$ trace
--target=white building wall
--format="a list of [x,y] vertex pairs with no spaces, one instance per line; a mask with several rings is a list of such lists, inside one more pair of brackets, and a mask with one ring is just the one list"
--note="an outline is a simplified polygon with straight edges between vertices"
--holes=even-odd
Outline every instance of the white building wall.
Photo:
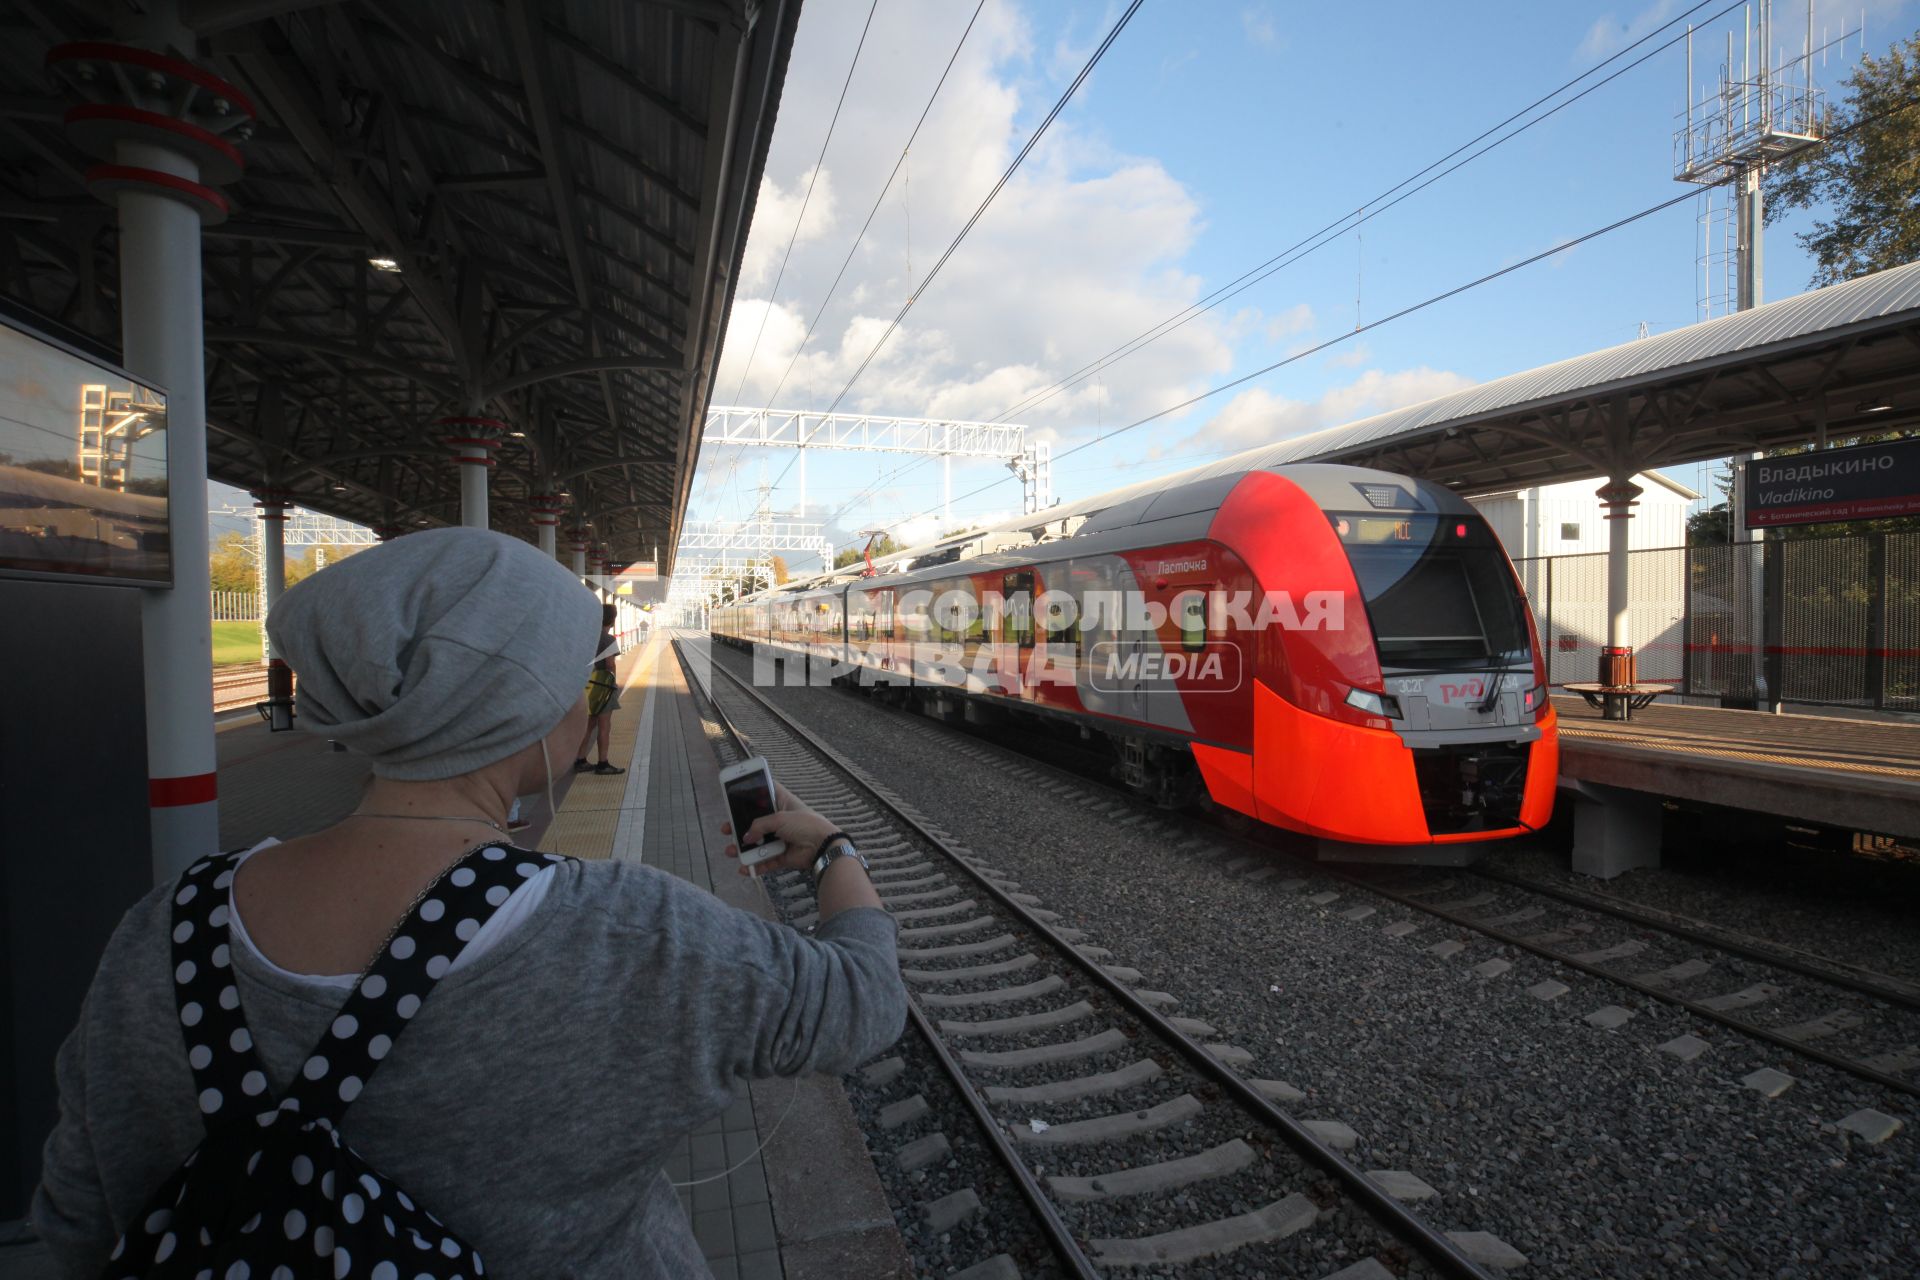
[[[1598,657],[1607,633],[1607,522],[1597,496],[1598,479],[1544,486],[1472,500],[1515,560],[1557,556],[1551,578],[1551,598],[1533,600],[1553,683],[1598,679]],[[1668,554],[1634,556],[1631,566],[1628,642],[1637,650],[1641,680],[1676,680],[1682,675],[1685,553],[1675,549]],[[1629,547],[1636,552],[1683,547],[1689,497],[1644,474],[1635,479],[1642,489],[1629,530]],[[1549,582],[1541,566],[1526,572],[1530,592],[1545,593]]]
[[[1472,499],[1513,559],[1601,552],[1608,548],[1607,523],[1597,495],[1599,480],[1582,480]],[[1684,546],[1687,508],[1692,500],[1644,474],[1636,479],[1643,490],[1629,529],[1631,550]]]

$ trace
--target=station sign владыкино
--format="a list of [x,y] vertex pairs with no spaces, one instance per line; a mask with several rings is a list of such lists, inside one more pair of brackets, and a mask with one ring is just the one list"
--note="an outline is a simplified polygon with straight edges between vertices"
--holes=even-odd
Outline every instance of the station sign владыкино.
[[1753,460],[1744,468],[1744,524],[1756,528],[1920,515],[1920,439],[1909,439]]

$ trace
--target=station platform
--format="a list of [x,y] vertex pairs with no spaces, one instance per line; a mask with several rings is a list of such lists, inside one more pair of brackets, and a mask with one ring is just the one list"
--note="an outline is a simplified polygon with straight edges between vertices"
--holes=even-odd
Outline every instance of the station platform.
[[1607,721],[1578,698],[1555,696],[1559,718],[1561,779],[1770,815],[1849,830],[1901,837],[1920,836],[1920,724],[1794,713],[1780,714],[1655,702],[1626,721]]
[[[716,1280],[840,1280],[845,1276],[908,1274],[910,1267],[863,1138],[837,1078],[755,1082],[722,1114],[687,1137],[665,1167],[687,1213]],[[734,905],[772,918],[761,893],[723,853],[725,812],[716,763],[695,704],[666,635],[658,632],[623,654],[618,665],[622,701],[614,717],[610,758],[628,769],[622,776],[565,773],[556,777],[557,814],[548,813],[545,796],[522,797],[522,813],[533,825],[515,836],[518,845],[587,859],[622,858],[680,875]],[[315,831],[347,815],[357,802],[369,772],[364,761],[300,730],[272,735],[256,717],[229,720],[218,734],[222,848],[231,849]],[[40,1280],[55,1274],[43,1250],[31,1245],[0,1248],[0,1280]]]

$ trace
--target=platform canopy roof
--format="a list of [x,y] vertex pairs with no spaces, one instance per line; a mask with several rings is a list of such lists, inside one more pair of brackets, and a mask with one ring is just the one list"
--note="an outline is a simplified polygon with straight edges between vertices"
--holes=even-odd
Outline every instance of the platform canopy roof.
[[[206,230],[204,283],[210,474],[235,486],[287,488],[301,505],[374,525],[457,523],[460,488],[441,417],[498,418],[510,429],[493,475],[493,527],[530,533],[529,497],[562,491],[618,563],[669,553],[686,505],[704,412],[797,22],[798,0],[389,0],[383,4],[302,0],[181,0],[181,17],[199,39],[194,61],[251,96],[259,124],[241,145],[247,171],[225,190],[232,216]],[[66,137],[62,119],[73,101],[44,66],[49,49],[64,42],[108,38],[118,4],[0,0],[1,160],[0,289],[12,301],[112,350],[118,343],[116,235],[112,210],[85,192],[86,157]]]
[[1622,474],[1785,445],[1850,436],[1920,423],[1920,263],[1912,263],[1731,315],[1505,377],[1417,404],[1237,455],[1217,465],[1270,466],[1294,461],[1345,462],[1412,474],[1475,494],[1559,481]]

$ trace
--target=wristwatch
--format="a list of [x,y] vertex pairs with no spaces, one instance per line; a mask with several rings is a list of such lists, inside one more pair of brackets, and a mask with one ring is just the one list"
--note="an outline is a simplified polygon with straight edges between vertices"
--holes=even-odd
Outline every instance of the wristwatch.
[[864,870],[870,871],[870,866],[866,857],[857,851],[851,838],[843,832],[836,831],[828,836],[821,844],[821,851],[813,864],[812,871],[816,881],[821,877],[832,862],[840,858],[849,857],[858,862]]

